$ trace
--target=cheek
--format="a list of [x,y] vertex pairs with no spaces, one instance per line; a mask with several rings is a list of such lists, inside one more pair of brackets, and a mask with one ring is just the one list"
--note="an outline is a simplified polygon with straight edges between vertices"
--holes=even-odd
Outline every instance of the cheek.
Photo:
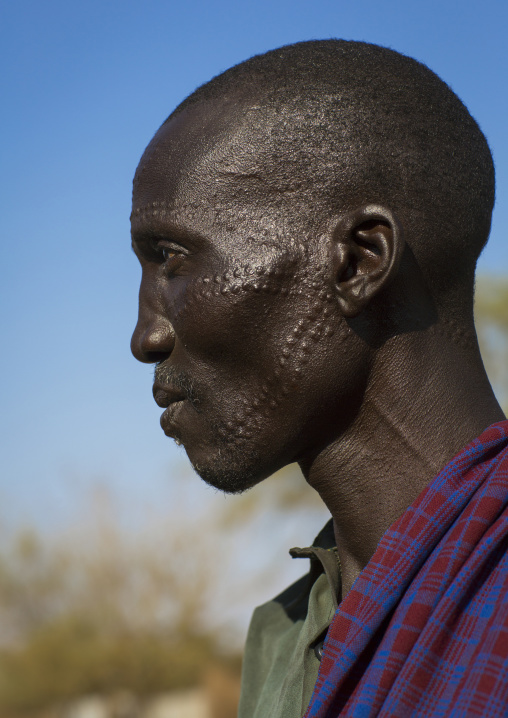
[[188,283],[180,298],[174,304],[173,322],[176,333],[188,351],[203,352],[209,359],[218,358],[222,362],[252,359],[252,351],[255,346],[257,357],[264,337],[270,332],[270,319],[286,302],[291,290],[291,278],[294,271],[293,262],[285,267],[274,266],[270,267],[245,263],[233,267],[224,272],[202,276]]
[[180,328],[177,332],[195,358],[213,364],[218,378],[223,377],[227,395],[234,396],[234,401],[220,407],[225,414],[219,430],[223,439],[244,441],[259,433],[270,418],[287,409],[300,415],[320,391],[321,381],[331,361],[337,362],[334,337],[338,329],[333,297],[319,271],[301,271],[296,282],[293,270],[271,269],[244,265],[218,275],[204,277],[189,285],[176,320]]

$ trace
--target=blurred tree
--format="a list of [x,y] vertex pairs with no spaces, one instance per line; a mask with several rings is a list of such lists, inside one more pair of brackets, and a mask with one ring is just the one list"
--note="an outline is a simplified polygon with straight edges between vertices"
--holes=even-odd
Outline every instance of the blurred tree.
[[[210,595],[220,575],[209,538],[220,530],[212,524],[221,518],[199,516],[202,532],[195,533],[195,526],[179,520],[178,515],[159,524],[151,524],[147,516],[147,532],[134,534],[121,528],[113,513],[104,508],[102,496],[102,506],[97,505],[81,526],[62,530],[53,537],[25,530],[3,542],[0,557],[0,716],[9,711],[27,711],[82,695],[128,689],[141,696],[167,690],[175,690],[198,685],[210,666],[224,660],[217,630],[212,629],[206,615]],[[228,658],[239,671],[239,655]]]

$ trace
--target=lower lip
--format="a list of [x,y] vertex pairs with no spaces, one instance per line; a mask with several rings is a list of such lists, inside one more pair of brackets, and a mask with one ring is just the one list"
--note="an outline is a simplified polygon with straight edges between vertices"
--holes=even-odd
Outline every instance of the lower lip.
[[185,399],[171,403],[170,405],[163,413],[160,420],[161,426],[166,435],[172,438],[176,438],[176,421],[185,402]]

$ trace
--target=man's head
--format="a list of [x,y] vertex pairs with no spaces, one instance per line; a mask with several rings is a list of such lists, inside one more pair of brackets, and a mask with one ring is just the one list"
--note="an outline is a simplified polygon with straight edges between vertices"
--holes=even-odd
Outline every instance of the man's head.
[[138,360],[157,363],[154,395],[161,405],[171,404],[161,419],[166,433],[182,441],[196,469],[207,481],[226,490],[243,490],[283,465],[318,450],[353,421],[360,406],[376,348],[391,334],[417,329],[442,314],[466,326],[471,320],[475,261],[488,236],[493,198],[492,160],[485,139],[462,103],[438,77],[415,61],[386,49],[362,43],[326,41],[297,44],[255,57],[213,79],[186,99],[165,122],[146,150],[135,176],[132,221],[134,246],[143,266],[139,319],[131,347]]

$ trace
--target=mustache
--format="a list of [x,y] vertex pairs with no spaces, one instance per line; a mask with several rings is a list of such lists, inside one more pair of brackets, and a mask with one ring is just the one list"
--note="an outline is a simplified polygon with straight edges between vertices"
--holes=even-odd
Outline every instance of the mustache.
[[196,393],[195,384],[189,376],[183,372],[177,370],[173,367],[168,366],[161,362],[154,367],[154,380],[163,385],[170,386],[183,392],[187,400],[196,408],[200,405],[199,397]]

